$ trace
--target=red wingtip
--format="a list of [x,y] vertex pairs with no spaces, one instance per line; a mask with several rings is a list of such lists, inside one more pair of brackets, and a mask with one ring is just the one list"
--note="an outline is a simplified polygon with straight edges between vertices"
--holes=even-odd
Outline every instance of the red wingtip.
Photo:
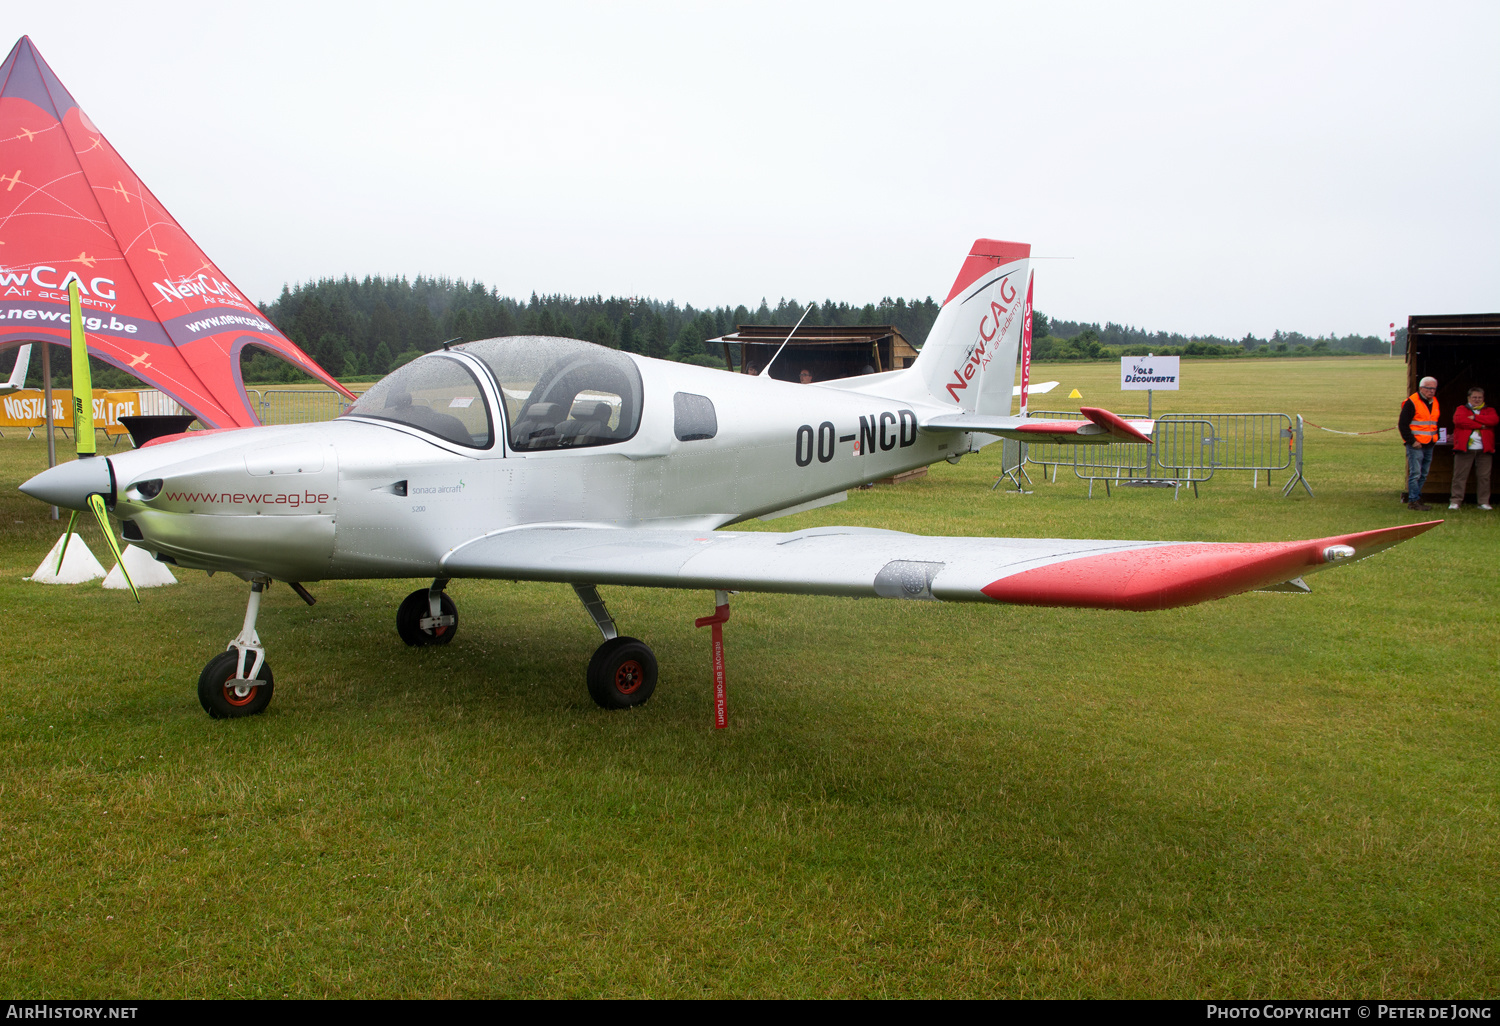
[[1127,421],[1115,414],[1102,408],[1082,407],[1079,411],[1091,421],[1104,429],[1113,436],[1125,440],[1150,444],[1151,439]]
[[1269,543],[1188,543],[1153,546],[1076,558],[1021,572],[992,582],[981,590],[988,598],[1005,603],[1145,611],[1189,605],[1283,583],[1329,563],[1328,549],[1339,545],[1354,549],[1354,558],[1365,557],[1423,533],[1443,521],[1433,521],[1320,539]]

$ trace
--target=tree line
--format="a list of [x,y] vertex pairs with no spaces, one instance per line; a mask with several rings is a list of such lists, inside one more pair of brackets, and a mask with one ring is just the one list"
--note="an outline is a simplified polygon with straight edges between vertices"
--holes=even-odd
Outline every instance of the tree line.
[[[579,338],[606,346],[659,358],[723,367],[721,346],[705,341],[734,332],[739,324],[794,324],[808,307],[795,299],[782,298],[772,307],[764,297],[754,309],[744,305],[701,309],[643,297],[532,295],[522,302],[481,283],[443,278],[331,278],[285,287],[276,302],[261,305],[262,313],[330,373],[339,378],[380,375],[445,343],[511,335],[555,335]],[[940,307],[930,296],[920,300],[888,297],[859,307],[827,300],[807,310],[806,325],[894,324],[914,344],[921,345]],[[270,354],[247,349],[243,357],[245,380],[298,380],[301,376],[289,365]]]
[[[1376,336],[1348,335],[1308,336],[1298,332],[1276,331],[1264,339],[1248,333],[1239,341],[1211,335],[1189,337],[1178,333],[1154,332],[1110,322],[1103,324],[1060,320],[1036,312],[1033,319],[1033,359],[1040,362],[1109,359],[1125,356],[1282,356],[1380,354],[1391,351],[1387,340]],[[1406,328],[1397,328],[1394,353],[1405,353]]]
[[[733,332],[739,324],[795,324],[807,307],[796,299],[782,298],[773,306],[763,297],[757,306],[699,308],[649,298],[549,295],[517,300],[481,283],[437,277],[344,277],[285,286],[276,301],[259,305],[264,314],[331,374],[340,378],[376,377],[448,342],[521,334],[569,336],[648,356],[723,367],[722,349],[705,341]],[[1386,340],[1374,336],[1313,336],[1278,330],[1265,339],[1249,334],[1240,339],[1148,331],[1123,324],[1071,321],[1033,313],[1033,359],[1039,362],[1108,359],[1149,354],[1191,356],[1297,356],[1387,352]],[[808,310],[805,325],[894,324],[916,348],[922,345],[941,307],[929,296],[923,299],[887,298],[860,306],[826,300]],[[242,373],[247,383],[309,380],[289,364],[263,350],[247,347],[242,353]],[[95,387],[138,387],[139,382],[127,373],[92,358]],[[66,360],[53,360],[54,384],[66,388],[71,378]],[[27,384],[41,387],[40,359],[33,359]],[[1405,327],[1397,330],[1396,353],[1405,352]]]

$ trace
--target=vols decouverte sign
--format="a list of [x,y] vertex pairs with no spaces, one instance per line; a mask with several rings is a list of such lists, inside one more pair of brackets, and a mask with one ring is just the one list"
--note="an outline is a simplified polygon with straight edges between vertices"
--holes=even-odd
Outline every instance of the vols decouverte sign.
[[1180,357],[1121,357],[1121,390],[1179,390],[1180,374],[1179,369]]

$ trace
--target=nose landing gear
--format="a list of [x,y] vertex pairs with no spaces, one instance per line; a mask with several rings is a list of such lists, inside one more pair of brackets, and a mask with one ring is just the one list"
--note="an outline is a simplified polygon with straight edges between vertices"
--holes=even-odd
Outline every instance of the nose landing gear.
[[262,596],[268,581],[253,581],[242,630],[223,652],[211,659],[201,673],[198,688],[199,702],[212,718],[234,718],[258,714],[270,704],[274,688],[273,676],[255,628]]
[[444,645],[450,643],[455,635],[458,623],[456,605],[444,592],[449,579],[437,578],[428,589],[418,589],[407,596],[398,607],[396,622],[398,634],[407,645],[415,647],[432,644]]

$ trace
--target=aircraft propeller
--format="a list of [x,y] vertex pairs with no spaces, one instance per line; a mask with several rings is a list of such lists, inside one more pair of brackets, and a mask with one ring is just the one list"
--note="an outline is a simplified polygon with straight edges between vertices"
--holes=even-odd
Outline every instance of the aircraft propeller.
[[[97,458],[93,413],[91,373],[88,360],[87,345],[82,319],[79,286],[76,280],[69,283],[72,373],[73,419],[77,456],[80,461]],[[83,499],[97,519],[104,537],[136,601],[140,603],[139,593],[125,565],[123,554],[110,526],[105,502],[99,490],[89,490]],[[81,510],[73,507],[58,559],[59,573]],[[106,480],[113,492],[113,476],[106,465]]]

